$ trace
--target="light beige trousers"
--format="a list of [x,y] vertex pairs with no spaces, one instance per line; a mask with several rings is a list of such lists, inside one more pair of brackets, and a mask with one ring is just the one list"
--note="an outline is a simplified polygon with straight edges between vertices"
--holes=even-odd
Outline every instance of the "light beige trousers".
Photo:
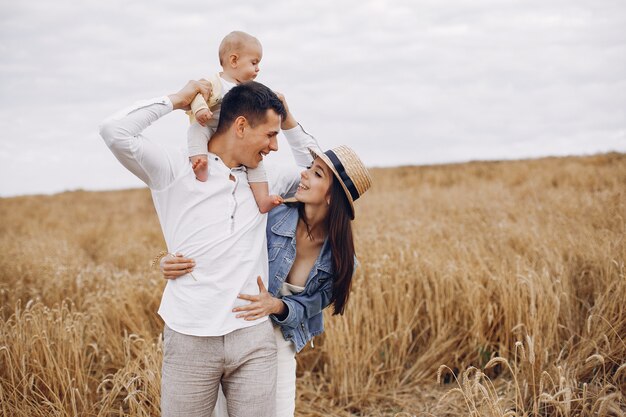
[[[283,336],[279,326],[274,326],[274,333],[278,352],[277,357],[276,405],[276,417],[293,417],[295,410],[296,376],[296,372],[295,345],[290,341],[286,341]],[[228,412],[227,402],[221,388],[212,417],[233,417]]]
[[276,343],[272,325],[269,320],[254,326],[234,331],[223,336],[205,337],[185,335],[174,331],[165,325],[164,332],[164,347],[161,388],[161,411],[163,417],[209,417],[215,405],[220,384],[223,389],[230,417],[254,417],[275,415],[276,377]]

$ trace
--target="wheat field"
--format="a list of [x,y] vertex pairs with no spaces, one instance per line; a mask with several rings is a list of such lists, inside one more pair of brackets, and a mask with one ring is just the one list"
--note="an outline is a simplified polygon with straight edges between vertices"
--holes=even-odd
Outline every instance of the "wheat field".
[[[374,186],[357,206],[355,237],[360,264],[345,317],[326,315],[326,333],[298,356],[297,416],[625,416],[626,412],[626,154],[612,153],[592,156],[383,169],[373,169]],[[165,281],[148,264],[165,247],[147,189],[109,192],[69,192],[51,196],[30,196],[0,199],[0,412],[6,416],[158,416],[162,323],[156,313]]]

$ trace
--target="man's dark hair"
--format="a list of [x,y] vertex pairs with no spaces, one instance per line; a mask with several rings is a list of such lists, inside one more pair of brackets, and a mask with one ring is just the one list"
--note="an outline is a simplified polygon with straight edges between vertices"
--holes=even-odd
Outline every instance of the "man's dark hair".
[[239,116],[244,116],[252,128],[266,121],[267,109],[273,109],[284,120],[286,116],[286,111],[282,103],[275,93],[263,84],[252,81],[248,81],[232,88],[223,98],[221,105],[220,114],[218,125],[215,133],[218,134],[225,132]]

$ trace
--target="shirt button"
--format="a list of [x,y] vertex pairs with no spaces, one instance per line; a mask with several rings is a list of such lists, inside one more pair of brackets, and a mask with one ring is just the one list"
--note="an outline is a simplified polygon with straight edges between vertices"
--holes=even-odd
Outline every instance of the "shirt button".
[[218,157],[213,158],[216,160],[214,161],[218,161]]
[[232,219],[235,217],[232,215],[229,217]]

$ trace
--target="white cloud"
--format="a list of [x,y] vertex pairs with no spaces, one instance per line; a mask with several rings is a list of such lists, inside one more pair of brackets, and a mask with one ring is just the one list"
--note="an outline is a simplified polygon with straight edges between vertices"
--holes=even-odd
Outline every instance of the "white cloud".
[[[179,4],[164,0],[87,2],[34,0],[0,5],[0,129],[0,195],[57,191],[79,187],[97,189],[136,186],[140,184],[118,164],[97,136],[97,125],[107,115],[137,99],[173,92],[188,79],[208,75],[217,70],[217,47],[222,36],[236,28],[255,34],[265,46],[260,81],[286,94],[295,115],[327,146],[345,143],[355,148],[369,165],[415,164],[480,159],[590,153],[611,150],[626,150],[626,8],[621,1],[511,1],[481,0],[381,1],[320,1],[311,3],[246,1],[227,6],[219,2],[196,1]],[[184,145],[185,117],[172,115],[160,121],[150,132],[160,138]],[[288,162],[288,152],[271,159]]]

